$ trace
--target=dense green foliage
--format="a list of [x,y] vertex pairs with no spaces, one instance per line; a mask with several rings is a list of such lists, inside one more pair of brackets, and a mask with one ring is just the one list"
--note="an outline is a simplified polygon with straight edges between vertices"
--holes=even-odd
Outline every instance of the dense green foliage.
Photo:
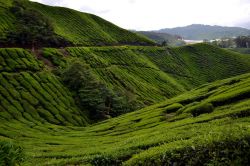
[[[29,165],[106,165],[165,165],[190,163],[190,165],[204,165],[208,164],[217,165],[244,165],[249,162],[249,139],[250,135],[249,124],[249,111],[250,107],[249,92],[250,74],[243,75],[201,86],[189,92],[155,105],[130,113],[95,124],[91,126],[82,128],[76,127],[65,127],[48,124],[36,124],[34,127],[34,122],[22,121],[3,121],[0,125],[0,139],[14,139],[21,142],[28,156],[24,164]],[[209,113],[200,109],[201,114],[197,116],[193,116],[189,109],[194,106],[198,107],[202,103],[209,103],[213,104],[213,111]]]
[[24,2],[26,1],[24,1],[14,0],[12,5],[13,6],[9,8],[9,12],[13,14],[16,18],[15,25],[13,29],[7,30],[6,38],[1,40],[0,43],[6,46],[10,46],[29,47],[34,49],[36,47],[48,46],[52,47],[67,46],[72,45],[72,44],[54,33],[54,30],[52,25],[48,18],[44,17],[42,14],[37,11],[30,8],[27,8]]
[[24,154],[23,150],[20,146],[16,146],[16,145],[10,142],[6,142],[0,141],[0,166],[17,166],[15,165],[19,164],[24,161]]
[[183,37],[184,39],[195,40],[201,40],[206,39],[210,40],[223,38],[226,37],[233,37],[237,36],[248,35],[250,34],[250,30],[238,27],[227,27],[215,26],[196,24],[195,24],[183,27],[170,28],[162,29],[156,32],[167,33],[174,35],[179,35]]
[[119,96],[118,93],[113,91],[107,87],[102,83],[95,78],[94,74],[91,73],[89,66],[83,63],[79,62],[74,62],[71,66],[61,73],[61,76],[64,83],[74,92],[75,100],[82,109],[87,109],[90,118],[94,120],[98,120],[116,116],[122,114],[135,110],[131,108],[135,107],[130,103],[132,102],[127,101],[125,97]]
[[47,71],[43,71],[43,64],[36,59],[33,55],[22,49],[0,49],[0,65],[1,69],[0,76],[0,117],[1,121],[10,121],[15,120],[22,121],[25,119],[31,121],[38,121],[35,123],[48,123],[64,125],[78,125],[82,126],[87,124],[85,116],[76,106],[71,94],[54,75]]
[[[116,116],[122,113],[135,110],[177,95],[185,91],[205,83],[244,73],[249,72],[250,57],[228,51],[225,51],[216,47],[204,44],[197,44],[199,45],[188,46],[177,48],[151,47],[120,46],[114,47],[74,47],[63,49],[55,49],[49,48],[43,49],[43,56],[49,60],[54,65],[55,71],[63,80],[68,80],[64,83],[75,93],[74,97],[78,104],[86,112],[95,113],[90,117],[107,117],[106,115]],[[111,105],[118,108],[108,111],[97,111],[102,112],[103,116],[97,116],[96,110],[111,110],[103,103],[107,98],[112,99]],[[75,62],[86,64],[87,67],[71,67]],[[85,74],[86,78],[82,79]]]

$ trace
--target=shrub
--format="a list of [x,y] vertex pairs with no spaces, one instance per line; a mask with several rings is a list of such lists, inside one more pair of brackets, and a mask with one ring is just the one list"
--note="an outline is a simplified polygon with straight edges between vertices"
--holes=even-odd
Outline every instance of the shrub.
[[212,104],[210,103],[203,103],[199,104],[193,107],[189,110],[191,114],[195,117],[205,113],[209,113],[213,112],[214,108]]
[[164,108],[164,112],[166,113],[170,113],[175,112],[178,110],[183,107],[183,105],[179,103],[175,103],[173,104],[172,104]]
[[59,124],[59,121],[55,119],[53,115],[48,111],[43,109],[44,108],[38,108],[37,110],[40,116],[49,122],[55,124]]
[[0,111],[0,116],[5,119],[8,120],[10,120],[14,118],[11,116],[12,115],[7,112],[1,107],[0,106],[0,110],[3,111],[1,110],[2,108],[5,112],[1,112]]
[[109,155],[101,154],[102,155],[97,155],[92,159],[90,163],[92,164],[90,165],[97,166],[110,166],[110,165],[114,166],[118,166],[122,164],[122,161]]
[[22,148],[21,147],[9,142],[5,142],[1,141],[0,144],[0,165],[3,166],[14,166],[18,164],[19,164],[24,161],[24,153]]
[[22,98],[27,100],[30,104],[35,106],[36,105],[40,102],[28,92],[24,91],[21,91],[21,94]]

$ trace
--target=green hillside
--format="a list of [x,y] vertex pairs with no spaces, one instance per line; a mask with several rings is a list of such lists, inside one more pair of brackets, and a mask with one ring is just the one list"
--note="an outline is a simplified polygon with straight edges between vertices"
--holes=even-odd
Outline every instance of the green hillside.
[[44,65],[31,54],[23,49],[0,49],[0,104],[0,116],[1,122],[7,121],[10,122],[14,120],[22,122],[25,121],[29,121],[38,124],[44,124],[49,123],[61,125],[71,125],[82,126],[87,124],[86,115],[77,108],[70,92],[65,88],[57,77],[50,72],[46,70]]
[[1,140],[12,141],[23,147],[27,156],[24,165],[132,165],[170,165],[175,162],[178,165],[189,163],[191,165],[219,165],[223,164],[236,165],[246,165],[249,161],[249,142],[250,144],[249,115],[250,103],[249,99],[250,89],[249,91],[250,75],[248,74],[243,75],[205,85],[176,97],[138,111],[115,118],[87,127],[82,128],[76,127],[65,127],[46,124],[35,124],[26,120],[22,122],[16,120],[8,121],[1,121],[0,128],[0,135]]
[[67,48],[63,51],[65,55],[60,55],[55,53],[55,49],[48,49],[44,50],[45,58],[49,59],[54,65],[55,71],[62,71],[68,67],[64,65],[66,61],[69,67],[73,60],[74,61],[83,62],[89,65],[96,78],[106,85],[110,89],[123,94],[123,95],[132,97],[138,105],[140,107],[161,101],[172,97],[194,88],[205,83],[230,77],[245,73],[250,72],[250,56],[239,54],[234,52],[228,51],[212,46],[204,44],[197,44],[197,45],[174,48],[154,47],[123,46],[111,47],[71,47]]
[[[98,48],[100,47],[80,48],[66,48],[71,53],[69,55],[82,57],[97,73],[106,82],[112,86],[122,84],[124,83],[129,89],[133,87],[137,89],[135,85],[139,85],[138,88],[143,87],[142,83],[146,80],[145,84],[159,85],[160,89],[155,93],[158,94],[165,89],[167,91],[165,96],[170,97],[176,94],[174,92],[171,96],[171,83],[177,85],[173,87],[175,90],[180,89],[190,89],[208,82],[226,78],[249,72],[250,60],[249,56],[236,53],[205,44],[198,44],[190,46],[186,46],[175,48],[153,47],[135,47],[131,46],[121,47],[106,47]],[[117,80],[108,80],[110,77],[109,71],[119,79]],[[136,77],[143,77],[139,80],[137,78],[132,81],[133,77],[124,75],[127,73]],[[153,72],[158,74],[162,72],[161,76],[157,75],[154,78],[148,79],[156,74],[151,73]],[[168,84],[162,84],[169,78]],[[152,87],[150,94],[154,94]],[[144,73],[135,73],[138,71],[142,72]],[[134,81],[134,85],[130,85]],[[152,98],[156,98],[156,96],[152,96]],[[98,73],[99,70],[103,73]],[[115,83],[120,80],[120,83]]]
[[[154,45],[154,42],[143,36],[131,32],[121,28],[97,16],[91,14],[79,12],[74,10],[65,8],[48,6],[37,3],[25,0],[21,0],[17,2],[25,7],[27,10],[31,10],[42,14],[46,18],[48,18],[52,25],[55,33],[56,34],[62,37],[75,45],[87,46],[100,45],[119,45],[123,44],[138,45]],[[5,31],[11,29],[9,28],[14,28],[13,25],[18,20],[13,16],[13,12],[10,10],[14,3],[14,0],[10,0],[6,1],[1,0],[0,2],[1,22],[0,31],[2,35],[8,32]]]
[[[89,118],[89,114],[95,114],[96,108],[92,110],[85,105],[81,106],[81,101],[90,102],[97,102],[96,99],[102,92],[95,92],[96,88],[103,89],[103,93],[110,93],[111,95],[101,97],[104,103],[106,98],[112,97],[112,110],[108,111],[105,115],[117,116],[173,97],[203,84],[249,72],[250,72],[250,56],[244,55],[225,50],[205,44],[197,44],[197,45],[175,48],[131,46],[103,47],[71,47],[64,49],[59,49],[45,48],[37,52],[35,56],[23,49],[1,49],[0,52],[1,89],[0,93],[2,97],[0,108],[7,111],[2,111],[3,118],[8,120],[14,118],[19,119],[32,119],[32,117],[42,123],[48,123],[64,125],[78,125],[83,126],[87,124]],[[89,87],[86,89],[73,89],[63,82],[65,73],[76,62],[80,62],[89,66],[89,70],[92,74],[91,78],[96,79],[83,85]],[[75,76],[69,75],[70,79],[79,79]],[[86,99],[82,98],[85,94]],[[101,108],[102,111],[107,108]],[[87,92],[81,93],[82,90]],[[105,117],[104,114],[101,119]]]
[[206,44],[199,44],[177,47],[161,47],[142,35],[127,31],[97,16],[65,8],[48,6],[26,0],[0,0],[0,48],[0,66],[0,166],[32,165],[66,165],[123,166],[190,165],[249,165],[250,161],[250,58],[249,54],[243,54]]

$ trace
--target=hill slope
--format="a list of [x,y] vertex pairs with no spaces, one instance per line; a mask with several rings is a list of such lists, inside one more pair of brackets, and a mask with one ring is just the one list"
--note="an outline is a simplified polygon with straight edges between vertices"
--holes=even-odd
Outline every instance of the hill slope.
[[83,128],[75,127],[64,127],[46,124],[44,125],[38,124],[34,125],[33,122],[23,123],[14,120],[10,121],[3,121],[0,125],[0,140],[12,140],[16,142],[20,142],[24,148],[27,155],[26,164],[31,165],[35,164],[42,165],[119,165],[162,165],[172,163],[180,164],[185,163],[189,163],[192,165],[204,165],[214,163],[217,165],[228,163],[229,164],[246,165],[249,161],[249,145],[250,141],[249,118],[250,101],[249,97],[250,91],[249,87],[250,81],[250,74],[239,76],[205,85],[179,96],[158,104],[88,127]]
[[[0,64],[1,86],[0,93],[2,97],[0,106],[2,111],[2,119],[9,120],[13,118],[18,120],[23,119],[35,119],[40,123],[48,123],[64,125],[87,125],[89,110],[85,106],[79,107],[80,103],[77,95],[81,92],[66,87],[62,80],[62,75],[56,73],[63,73],[75,62],[81,62],[87,64],[97,80],[110,90],[117,94],[126,98],[127,103],[118,100],[118,105],[123,106],[132,105],[128,110],[121,110],[118,115],[162,101],[168,98],[171,98],[193,88],[206,83],[236,75],[250,72],[250,56],[244,55],[225,50],[205,44],[199,44],[191,46],[186,46],[177,48],[125,46],[109,47],[71,47],[64,49],[57,49],[47,48],[39,51],[35,56],[22,49],[0,49]],[[93,96],[94,92],[89,94],[92,95],[93,101],[97,96]],[[77,79],[70,75],[73,80]],[[82,100],[87,100],[91,101],[90,98]],[[90,92],[95,90],[90,88]],[[14,105],[9,107],[12,103]],[[83,110],[79,111],[79,108]]]
[[77,108],[70,92],[62,84],[57,77],[50,72],[45,70],[44,65],[31,54],[23,49],[0,49],[0,114],[1,122],[8,121],[8,122],[15,121],[28,121],[39,124],[44,124],[49,123],[61,125],[72,125],[83,126],[87,124],[87,120],[86,115]]
[[[165,72],[160,75],[165,75],[166,75],[173,80],[172,83],[179,86],[173,86],[177,91],[176,87],[186,87],[183,89],[191,89],[205,83],[245,73],[250,72],[250,57],[248,56],[225,50],[206,44],[198,44],[190,46],[186,46],[175,48],[153,47],[104,47],[100,48],[96,47],[84,48],[67,48],[70,54],[70,55],[83,57],[86,63],[90,64],[93,69],[103,72],[98,75],[109,84],[116,85],[117,83],[112,82],[114,78],[110,80],[110,72],[118,78],[121,78],[114,82],[121,81],[118,85],[124,83],[129,89],[136,85],[141,85],[137,87],[143,87],[143,82],[146,81],[145,84],[151,83],[151,84],[160,86],[156,92],[156,94],[160,94],[166,90],[166,97],[172,97],[171,92],[172,91],[170,87],[163,87],[171,85],[171,82],[165,80],[158,75],[154,77],[155,81],[149,78],[153,76],[152,72],[157,73]],[[150,94],[153,95],[154,90],[150,87],[151,91]],[[135,77],[134,81],[127,79]],[[133,77],[124,75],[126,74],[133,75]],[[138,77],[144,78],[138,80]],[[162,81],[162,82],[156,83],[156,81]],[[163,82],[168,83],[165,86]],[[136,73],[137,71],[143,73]],[[143,89],[137,91],[143,91]],[[145,95],[139,95],[144,97]],[[151,98],[157,98],[155,96]]]
[[243,35],[250,35],[250,30],[242,28],[236,27],[229,27],[213,26],[197,24],[193,24],[193,25],[186,26],[184,27],[170,28],[162,29],[156,32],[167,33],[174,35],[179,35],[183,37],[184,39],[193,40],[201,40],[206,39],[210,40],[215,39],[226,37],[235,37]]
[[[74,10],[60,7],[53,7],[44,5],[26,0],[22,0],[17,2],[19,2],[27,8],[40,13],[47,18],[48,18],[52,25],[56,34],[64,38],[75,45],[83,45],[87,46],[94,45],[118,45],[123,44],[146,45],[153,45],[154,42],[145,37],[131,32],[121,28],[97,16],[91,14],[79,12]],[[0,33],[6,33],[5,29],[6,30],[12,28],[16,21],[10,9],[13,5],[14,0],[10,0],[6,1],[1,0],[1,6],[0,11],[5,17],[0,17],[3,19],[3,23],[0,28]],[[3,36],[3,34],[0,35]]]
[[162,33],[150,31],[139,31],[135,32],[146,36],[150,39],[154,40],[155,41],[159,44],[163,44],[161,43],[165,41],[167,42],[167,45],[172,46],[180,46],[185,45],[185,42],[183,40],[179,40],[179,36],[178,38],[177,36],[166,33]]

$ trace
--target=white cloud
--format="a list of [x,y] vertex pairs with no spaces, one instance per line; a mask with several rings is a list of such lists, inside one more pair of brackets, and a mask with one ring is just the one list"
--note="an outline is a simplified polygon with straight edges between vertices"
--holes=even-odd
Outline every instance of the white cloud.
[[171,27],[182,26],[194,23],[200,23],[204,24],[232,26],[250,19],[250,0],[118,0],[54,0],[32,0],[46,4],[59,6],[63,6],[86,12],[90,12],[110,21],[124,28],[130,29],[149,30]]

